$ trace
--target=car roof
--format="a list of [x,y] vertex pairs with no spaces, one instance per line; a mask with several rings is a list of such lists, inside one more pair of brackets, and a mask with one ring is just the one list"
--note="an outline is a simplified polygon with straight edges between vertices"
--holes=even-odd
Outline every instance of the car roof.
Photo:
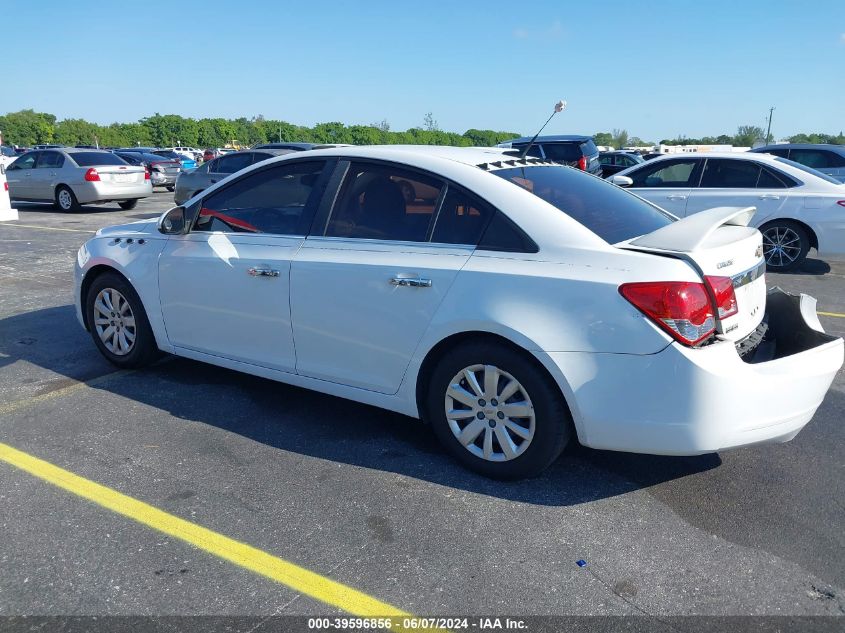
[[658,160],[668,158],[725,158],[751,160],[761,160],[769,162],[779,162],[778,157],[768,154],[756,152],[751,155],[752,153],[747,150],[742,152],[683,152],[663,154],[656,159]]
[[822,149],[835,151],[839,153],[845,154],[845,146],[834,144],[793,143],[783,143],[779,144],[774,144],[756,148],[750,151],[761,153],[774,149]]
[[406,161],[410,164],[414,163],[415,159],[426,158],[440,159],[472,166],[484,165],[512,157],[515,150],[507,148],[440,146],[434,145],[367,145],[365,146],[338,146],[312,149],[305,152],[295,152],[299,156],[307,155],[320,156],[329,155],[339,157],[380,159],[387,160]]
[[[539,136],[535,139],[534,143],[574,142],[583,142],[588,140],[592,140],[593,137],[589,135],[548,135],[544,136]],[[504,142],[511,143],[527,143],[531,141],[533,137],[518,137]]]

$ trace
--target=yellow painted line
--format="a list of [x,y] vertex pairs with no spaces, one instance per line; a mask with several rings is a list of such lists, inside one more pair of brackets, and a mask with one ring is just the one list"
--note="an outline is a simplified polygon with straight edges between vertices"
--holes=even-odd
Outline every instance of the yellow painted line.
[[170,514],[105,486],[98,484],[10,446],[0,443],[0,460],[47,482],[123,516],[192,545],[213,555],[268,578],[324,603],[360,617],[404,617],[410,614],[357,590],[265,552]]
[[119,377],[133,372],[130,370],[119,370],[90,380],[82,382],[77,382],[71,385],[36,396],[19,400],[4,404],[0,404],[0,415],[7,415],[18,410],[26,408],[40,403],[46,401],[69,394],[87,387],[95,386],[113,378]]
[[0,224],[0,226],[5,227],[16,227],[46,230],[61,231],[72,232],[97,233],[93,230],[73,229],[66,228],[51,227],[32,225],[19,224],[15,223],[10,223],[6,224]]
[[840,318],[845,318],[845,314],[829,312],[822,312],[820,311],[816,314],[823,316],[833,317]]

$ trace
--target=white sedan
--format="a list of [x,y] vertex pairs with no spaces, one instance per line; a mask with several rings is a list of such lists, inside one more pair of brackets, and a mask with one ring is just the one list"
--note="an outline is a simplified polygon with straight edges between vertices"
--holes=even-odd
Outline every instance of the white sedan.
[[845,257],[845,185],[833,178],[798,163],[777,156],[755,153],[708,153],[698,154],[667,155],[628,169],[608,178],[611,182],[624,187],[679,217],[684,217],[717,206],[755,206],[757,211],[750,224],[760,229],[763,235],[764,254],[770,270],[784,271],[796,268],[804,261],[810,248],[815,247],[821,256]]
[[[750,444],[789,441],[811,419],[843,362],[843,340],[823,333],[811,298],[766,289],[760,232],[746,225],[754,209],[721,207],[679,220],[634,195],[582,171],[495,149],[374,146],[299,152],[265,161],[232,175],[158,218],[101,230],[78,251],[75,294],[78,317],[103,355],[119,367],[139,367],[165,352],[374,405],[426,420],[449,452],[468,467],[496,478],[531,477],[549,465],[572,439],[594,448],[661,454],[697,454]],[[404,182],[439,194],[410,200],[401,192]]]

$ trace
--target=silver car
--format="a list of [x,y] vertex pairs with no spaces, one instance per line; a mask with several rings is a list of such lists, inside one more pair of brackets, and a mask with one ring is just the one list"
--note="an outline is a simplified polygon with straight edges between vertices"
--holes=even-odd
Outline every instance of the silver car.
[[16,159],[6,170],[10,197],[16,201],[51,202],[62,211],[76,211],[83,204],[98,204],[116,201],[123,210],[135,208],[138,199],[152,195],[152,187],[145,168],[130,165],[112,153],[98,150],[62,148],[27,152]]
[[183,171],[176,180],[174,200],[176,204],[180,205],[208,187],[222,179],[253,164],[267,159],[296,151],[292,149],[267,149],[254,151],[250,150],[234,152],[215,158],[192,170]]
[[845,146],[829,144],[815,144],[783,143],[754,148],[751,152],[767,153],[785,158],[816,170],[834,178],[841,182],[845,182]]

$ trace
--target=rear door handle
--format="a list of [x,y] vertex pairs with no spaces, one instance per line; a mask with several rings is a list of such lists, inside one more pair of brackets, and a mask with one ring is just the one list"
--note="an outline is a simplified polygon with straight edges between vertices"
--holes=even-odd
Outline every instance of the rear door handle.
[[252,267],[247,270],[247,272],[250,276],[257,277],[261,276],[268,277],[279,277],[280,273],[278,270],[262,267]]
[[779,195],[771,194],[763,194],[759,196],[759,199],[764,200],[779,200],[780,196]]
[[686,200],[688,196],[684,195],[676,194],[672,194],[667,196],[667,199],[672,200]]
[[413,287],[432,287],[432,279],[399,277],[395,277],[391,279],[391,284],[396,286]]

